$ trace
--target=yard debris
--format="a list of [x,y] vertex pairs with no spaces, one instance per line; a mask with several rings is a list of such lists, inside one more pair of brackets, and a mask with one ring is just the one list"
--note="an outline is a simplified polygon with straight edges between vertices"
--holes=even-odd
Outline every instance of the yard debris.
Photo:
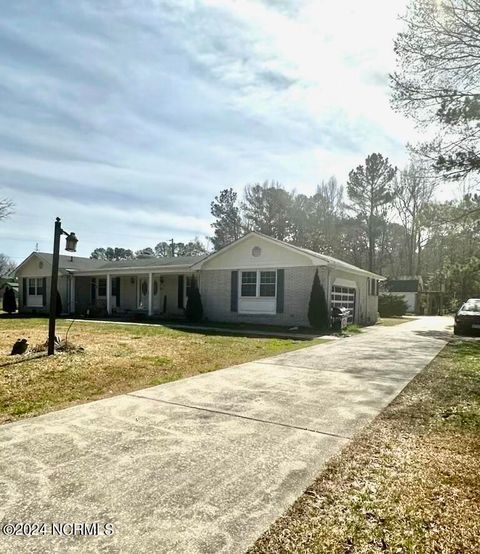
[[24,354],[27,350],[28,348],[28,344],[27,339],[23,338],[22,339],[18,339],[14,344],[12,348],[11,355],[20,355]]
[[[54,349],[57,352],[62,352],[75,353],[84,352],[84,348],[81,346],[77,346],[60,338],[59,336],[55,336]],[[48,338],[45,342],[38,344],[32,348],[32,352],[42,352],[48,349]]]

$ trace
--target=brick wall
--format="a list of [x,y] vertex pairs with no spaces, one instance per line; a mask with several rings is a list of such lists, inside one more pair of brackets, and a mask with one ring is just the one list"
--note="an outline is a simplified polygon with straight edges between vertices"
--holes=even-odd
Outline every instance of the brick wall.
[[[307,314],[310,294],[316,267],[305,267],[285,268],[284,299],[284,311],[280,314],[271,314],[261,315],[244,314],[230,311],[231,288],[231,270],[210,270],[201,272],[200,287],[205,316],[211,321],[243,322],[265,324],[295,326],[309,326]],[[319,276],[326,290],[326,272],[324,268],[319,268]]]

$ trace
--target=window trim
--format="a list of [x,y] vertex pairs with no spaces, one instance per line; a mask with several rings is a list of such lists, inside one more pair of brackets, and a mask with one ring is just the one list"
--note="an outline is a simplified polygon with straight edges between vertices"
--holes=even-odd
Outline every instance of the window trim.
[[[43,287],[43,277],[28,277],[27,290],[27,297],[39,296],[43,296],[44,292]],[[33,293],[30,292],[31,286],[30,282],[34,280],[34,284],[33,288],[35,292]]]
[[[23,300],[24,306],[31,308],[40,308],[44,306],[46,291],[43,285],[45,277],[24,277],[27,281],[26,292],[25,298]],[[30,291],[31,288],[30,283],[32,281],[33,289],[33,295]]]
[[[278,286],[277,269],[267,268],[263,268],[261,269],[247,269],[239,270],[240,276],[238,280],[238,299],[276,299],[277,297]],[[273,296],[260,296],[261,277],[261,273],[269,273],[267,272],[274,273],[275,279],[275,283],[262,283],[265,284],[274,284],[275,292]],[[245,273],[256,273],[256,280],[255,284],[256,290],[254,295],[242,296],[242,288],[243,274]]]

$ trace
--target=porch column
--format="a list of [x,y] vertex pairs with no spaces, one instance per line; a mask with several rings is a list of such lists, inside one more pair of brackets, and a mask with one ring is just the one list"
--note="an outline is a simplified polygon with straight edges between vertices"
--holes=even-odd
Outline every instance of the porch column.
[[75,306],[76,302],[75,295],[75,276],[71,275],[70,280],[70,313],[73,314],[75,313]]
[[149,316],[153,315],[153,274],[150,272],[148,275],[148,314]]
[[111,288],[112,290],[111,283],[111,275],[107,273],[106,278],[106,289],[107,309],[107,314],[110,315],[111,313]]

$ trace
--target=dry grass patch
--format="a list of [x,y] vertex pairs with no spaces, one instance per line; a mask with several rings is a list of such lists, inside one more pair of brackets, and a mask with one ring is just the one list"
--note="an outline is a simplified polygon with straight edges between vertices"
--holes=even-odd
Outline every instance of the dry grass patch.
[[258,541],[248,554],[317,553],[440,553],[444,554],[480,552],[480,342],[459,342],[448,346],[442,352],[368,428],[331,462],[317,480],[281,519]]
[[[28,358],[8,355],[14,342],[19,338],[27,338],[31,347],[44,342],[47,336],[47,319],[0,319],[0,424],[28,415],[34,415],[71,404],[139,389],[280,353],[285,351],[312,345],[321,342],[270,338],[256,338],[173,330],[157,326],[137,326],[78,322],[73,324],[68,335],[68,341],[75,346],[84,348],[83,352],[61,352],[52,357]],[[63,338],[69,325],[67,321],[58,321],[57,334]]]

